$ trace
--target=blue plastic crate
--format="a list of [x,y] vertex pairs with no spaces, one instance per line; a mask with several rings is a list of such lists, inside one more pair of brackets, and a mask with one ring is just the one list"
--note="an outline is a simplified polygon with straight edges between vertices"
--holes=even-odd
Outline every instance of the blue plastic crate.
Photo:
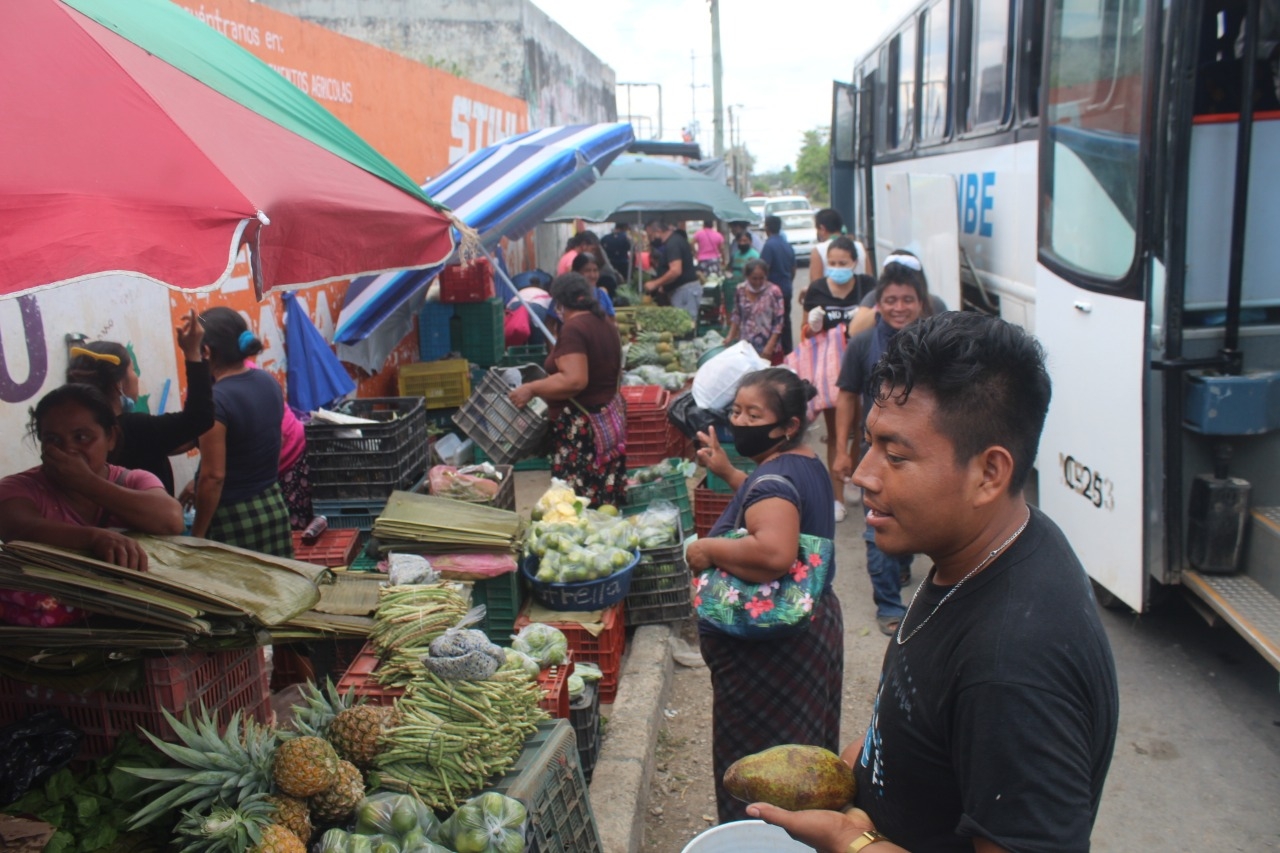
[[446,357],[452,350],[450,323],[455,314],[454,305],[428,301],[424,305],[419,314],[419,345],[420,361],[433,361]]

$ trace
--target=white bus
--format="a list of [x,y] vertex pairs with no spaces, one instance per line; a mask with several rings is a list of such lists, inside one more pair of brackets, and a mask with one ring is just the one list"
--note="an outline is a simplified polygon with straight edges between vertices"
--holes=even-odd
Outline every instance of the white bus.
[[1064,529],[1105,601],[1146,610],[1159,588],[1181,586],[1205,616],[1232,624],[1270,662],[1280,668],[1280,167],[1280,64],[1242,61],[1236,56],[1266,56],[1280,35],[1246,25],[1246,20],[1280,28],[1276,0],[937,0],[917,4],[853,69],[853,83],[835,85],[831,145],[832,202],[875,258],[900,244],[951,257],[926,269],[948,300],[1019,323],[1037,335],[1048,352],[1055,391],[1038,457],[1035,500]]

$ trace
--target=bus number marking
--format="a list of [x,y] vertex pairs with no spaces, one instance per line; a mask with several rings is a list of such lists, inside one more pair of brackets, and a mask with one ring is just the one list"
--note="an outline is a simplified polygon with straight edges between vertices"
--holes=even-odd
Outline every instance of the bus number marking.
[[1059,454],[1060,464],[1063,475],[1063,481],[1067,487],[1083,497],[1099,509],[1114,510],[1113,481],[1072,457]]

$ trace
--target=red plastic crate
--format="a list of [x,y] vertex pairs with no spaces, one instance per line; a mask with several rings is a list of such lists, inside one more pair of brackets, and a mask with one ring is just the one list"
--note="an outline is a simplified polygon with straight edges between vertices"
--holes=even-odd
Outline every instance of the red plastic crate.
[[668,407],[671,394],[659,385],[636,385],[634,386],[622,386],[620,390],[627,405],[629,415],[633,412],[642,413],[660,409],[664,414]]
[[381,706],[391,705],[405,693],[401,687],[383,687],[373,677],[373,673],[380,663],[378,655],[371,643],[366,643],[339,680],[338,690],[341,695],[351,690],[356,697],[364,697],[369,704]]
[[575,671],[571,653],[569,659],[564,665],[553,665],[541,670],[538,677],[538,683],[544,694],[544,699],[539,702],[539,706],[554,718],[568,719],[570,712],[570,700],[568,692],[567,679]]
[[492,271],[486,258],[479,258],[469,264],[461,264],[446,266],[439,276],[440,286],[440,301],[445,304],[482,302],[495,296],[495,291]]
[[360,532],[358,529],[331,529],[325,530],[313,545],[305,545],[302,540],[303,531],[292,531],[295,560],[306,562],[331,568],[341,566],[347,566],[355,556]]
[[[572,659],[577,663],[595,663],[602,670],[602,678],[598,685],[602,703],[612,703],[616,695],[621,662],[626,640],[624,605],[620,603],[604,609],[604,629],[599,636],[593,636],[582,624],[575,622],[547,622],[565,634]],[[516,621],[517,632],[531,621],[525,611]]]
[[265,724],[272,720],[268,676],[262,647],[216,652],[188,652],[144,659],[144,685],[135,691],[72,693],[0,676],[0,724],[14,722],[39,711],[55,709],[86,734],[77,757],[83,761],[109,755],[119,735],[144,729],[169,742],[177,738],[161,712],[162,708],[179,717],[186,709],[196,710],[201,703],[225,726],[236,710]]
[[732,501],[734,494],[723,494],[708,488],[705,477],[696,487],[694,491],[694,525],[696,534],[700,537],[705,537]]
[[694,453],[693,441],[687,437],[677,428],[668,421],[667,426],[667,435],[666,452],[667,458],[673,458],[694,459]]

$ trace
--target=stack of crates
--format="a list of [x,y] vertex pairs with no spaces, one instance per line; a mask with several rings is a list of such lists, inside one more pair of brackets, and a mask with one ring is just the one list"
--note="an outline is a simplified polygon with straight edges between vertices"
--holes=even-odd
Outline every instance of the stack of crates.
[[569,720],[575,732],[580,763],[586,781],[590,782],[593,770],[600,751],[600,708],[599,693],[594,683],[587,682],[583,691],[578,698],[570,701],[569,710]]
[[454,305],[442,302],[427,301],[419,313],[419,354],[421,361],[428,362],[444,358],[452,351],[451,332],[451,322],[455,314]]
[[436,361],[426,361],[401,365],[398,370],[398,382],[399,392],[402,397],[422,397],[427,410],[453,410],[464,404],[471,394],[471,379],[469,363],[464,359],[445,359]]
[[[748,474],[756,470],[757,464],[754,460],[736,453],[736,449],[732,443],[721,442],[721,447],[726,453],[732,466],[738,470]],[[735,490],[729,483],[708,470],[706,481],[706,487],[719,494],[732,495]]]
[[652,482],[632,485],[628,486],[626,506],[622,508],[622,516],[631,516],[641,514],[653,503],[659,501],[667,501],[679,507],[681,529],[687,533],[694,529],[694,516],[688,486],[684,475],[677,472]]
[[303,540],[303,531],[292,531],[294,559],[330,568],[350,565],[358,550],[360,531],[353,529],[335,529],[325,529],[313,544],[307,545]]
[[641,550],[640,561],[633,570],[632,582],[625,600],[626,623],[628,627],[650,624],[659,624],[682,621],[693,615],[692,600],[692,576],[684,556],[683,542],[671,545]]
[[482,302],[496,296],[492,271],[487,259],[482,257],[467,264],[455,264],[446,266],[439,276],[439,285],[440,301],[446,304],[462,304]]
[[[601,669],[602,677],[598,686],[601,703],[612,703],[616,697],[623,653],[626,645],[626,623],[623,602],[604,608],[602,617],[603,628],[597,636],[579,622],[547,622],[564,634],[573,660],[579,663],[594,663]],[[527,613],[521,613],[515,624],[516,631],[531,623]]]
[[478,302],[456,304],[451,329],[452,348],[459,352],[469,361],[481,367],[499,366],[505,355],[504,305],[501,299],[495,297]]
[[626,455],[628,467],[645,467],[656,464],[668,458],[669,426],[667,416],[670,400],[670,393],[659,386],[652,385],[622,386],[621,393],[626,403],[627,444]]
[[732,493],[718,492],[707,486],[706,478],[695,487],[693,500],[694,506],[694,525],[696,534],[701,538],[707,536],[714,525],[724,511],[730,504],[733,497]]
[[582,772],[574,729],[566,719],[541,723],[510,770],[489,789],[523,802],[527,810],[534,835],[527,849],[545,853],[603,853],[603,847],[591,807],[585,778]]
[[521,366],[527,364],[544,365],[548,354],[547,347],[543,344],[533,344],[535,345],[512,346],[507,348],[504,356],[500,362],[501,366]]

